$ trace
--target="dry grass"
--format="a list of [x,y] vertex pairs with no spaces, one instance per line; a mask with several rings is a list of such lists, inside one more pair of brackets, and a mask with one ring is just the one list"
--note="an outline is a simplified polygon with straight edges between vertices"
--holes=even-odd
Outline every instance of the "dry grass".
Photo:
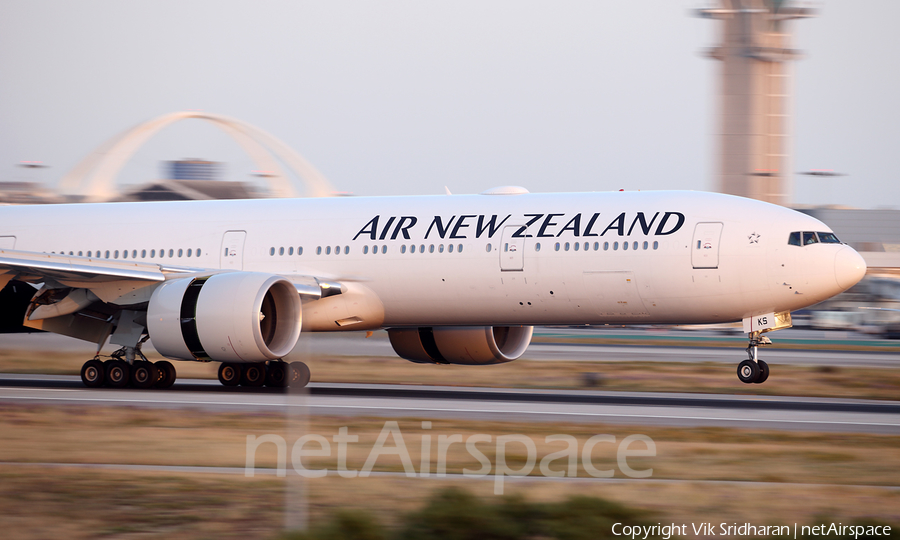
[[[523,493],[534,500],[558,500],[574,494],[596,495],[657,512],[663,520],[756,522],[777,523],[807,522],[822,514],[847,521],[866,515],[894,521],[900,502],[900,436],[800,433],[709,428],[677,428],[571,424],[554,425],[460,420],[432,420],[431,430],[422,429],[421,419],[398,419],[404,443],[419,471],[423,436],[431,436],[430,471],[436,472],[438,436],[460,434],[464,440],[473,434],[521,434],[532,438],[538,449],[537,461],[565,446],[544,441],[547,435],[564,434],[577,438],[579,450],[593,434],[613,434],[618,442],[636,432],[651,437],[658,448],[656,457],[629,458],[628,464],[637,470],[653,468],[652,482],[633,480],[615,483],[588,480],[582,467],[577,472],[585,481],[551,482],[537,478],[507,481],[505,493]],[[267,537],[282,526],[284,505],[294,491],[285,491],[285,480],[264,476],[249,479],[238,476],[63,469],[0,465],[0,530],[16,532],[3,538],[108,536],[118,538]],[[301,433],[315,433],[331,439],[342,425],[360,440],[349,445],[348,470],[360,470],[385,424],[385,419],[312,417],[304,421],[273,414],[250,414],[93,407],[82,408],[3,406],[0,410],[0,462],[108,463],[244,467],[247,435],[278,434],[291,445]],[[493,480],[382,477],[348,479],[331,477],[309,481],[310,510],[315,520],[338,508],[363,508],[388,521],[419,506],[430,491],[444,485],[463,485],[487,497],[493,493]],[[616,463],[616,444],[600,443],[591,456],[596,468],[615,470],[614,479],[626,480]],[[448,474],[481,467],[460,443],[447,452]],[[257,449],[257,467],[276,467],[276,446],[267,442]],[[509,445],[506,460],[514,469],[526,461],[524,445]],[[306,467],[335,469],[336,443],[329,458],[305,458]],[[375,471],[404,471],[398,457],[379,457]],[[483,442],[478,448],[493,462],[495,445]],[[707,480],[753,482],[759,484],[702,483]],[[552,462],[553,470],[565,470],[565,458]],[[287,486],[295,486],[299,477],[290,473]]]
[[[492,497],[492,484],[484,480],[428,480],[374,477],[362,479],[327,478],[309,481],[297,491],[280,479],[217,475],[173,474],[158,475],[121,471],[93,471],[0,466],[0,528],[5,539],[52,538],[180,539],[197,538],[271,538],[283,528],[288,512],[297,512],[303,506],[297,492],[306,491],[310,518],[314,523],[338,508],[365,510],[392,525],[401,514],[417,509],[433,490],[452,485],[464,487],[483,497]],[[595,496],[654,511],[661,522],[698,523],[703,521],[776,524],[809,523],[820,515],[844,523],[863,514],[889,520],[895,519],[900,494],[869,489],[770,485],[731,486],[688,483],[662,484],[639,482],[624,484],[592,483],[573,484],[526,481],[509,483],[507,492],[538,501],[560,500],[577,493],[581,495]]]
[[[852,368],[823,368],[783,365],[771,366],[772,374],[767,382],[761,385],[744,385],[737,380],[734,366],[719,363],[647,362],[519,361],[494,366],[469,366],[413,364],[398,358],[382,357],[336,357],[308,356],[304,358],[311,368],[314,382],[375,383],[526,388],[577,389],[593,388],[612,391],[686,392],[878,399],[896,400],[900,393],[900,369]],[[78,374],[85,359],[85,354],[59,352],[47,353],[28,351],[0,350],[0,373]],[[179,377],[215,379],[218,363],[175,362]],[[155,361],[162,358],[155,355],[147,355]]]

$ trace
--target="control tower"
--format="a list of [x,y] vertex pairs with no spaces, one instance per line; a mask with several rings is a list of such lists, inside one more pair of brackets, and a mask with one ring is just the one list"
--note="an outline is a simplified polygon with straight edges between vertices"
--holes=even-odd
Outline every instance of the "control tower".
[[721,62],[718,98],[716,191],[738,195],[783,205],[789,204],[791,191],[790,132],[790,61],[800,58],[799,52],[791,48],[790,20],[814,16],[814,10],[793,5],[786,0],[719,0],[719,6],[696,10],[699,16],[720,21],[721,37],[720,43],[707,51],[707,55]]

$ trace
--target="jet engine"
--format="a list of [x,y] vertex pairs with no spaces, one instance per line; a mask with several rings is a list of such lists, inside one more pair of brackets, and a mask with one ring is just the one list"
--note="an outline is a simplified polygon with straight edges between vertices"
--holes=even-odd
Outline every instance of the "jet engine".
[[483,365],[503,363],[517,359],[523,354],[530,343],[533,331],[533,326],[511,326],[489,327],[441,327],[395,328],[387,330],[392,347],[399,356],[412,362],[472,365]]
[[300,298],[294,285],[280,276],[250,272],[232,272],[192,278],[173,279],[157,287],[150,299],[147,315],[147,327],[154,347],[164,356],[174,359],[233,362],[259,362],[278,359],[286,355],[293,349],[300,335],[302,311]]

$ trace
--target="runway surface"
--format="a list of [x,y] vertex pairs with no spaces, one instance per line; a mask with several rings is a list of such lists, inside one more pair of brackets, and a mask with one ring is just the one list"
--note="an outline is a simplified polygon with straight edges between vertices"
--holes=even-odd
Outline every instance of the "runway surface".
[[207,410],[221,412],[276,412],[291,416],[307,414],[318,415],[473,419],[536,422],[590,422],[635,425],[674,426],[712,426],[741,428],[900,434],[900,402],[889,401],[695,394],[466,388],[425,386],[334,384],[311,384],[306,391],[222,387],[216,380],[180,380],[169,390],[89,389],[83,387],[78,377],[65,376],[13,375],[0,375],[0,403],[86,406],[93,405]]
[[[713,332],[669,332],[665,334],[638,330],[617,329],[618,333],[639,342],[642,335],[682,337],[686,335],[699,338],[697,346],[624,345],[562,343],[531,343],[521,360],[546,361],[654,362],[709,362],[735,365],[746,357],[746,340],[736,340],[733,347],[716,347],[702,346],[702,339],[722,339]],[[791,365],[851,367],[900,368],[900,355],[895,352],[785,349],[777,348],[778,336],[774,335],[776,346],[760,348],[760,357],[771,365]],[[385,332],[378,332],[370,338],[365,338],[365,333],[353,332],[344,334],[332,333],[305,334],[289,357],[301,361],[305,355],[334,356],[385,357],[403,362],[392,349]],[[63,336],[46,334],[0,334],[0,348],[14,350],[82,352],[86,359],[93,356],[96,347],[88,343]],[[597,336],[597,333],[553,329],[554,334],[546,334],[545,329],[541,335],[558,335],[572,338]],[[797,331],[800,337],[816,339],[825,332]],[[149,343],[143,350],[153,351]],[[859,336],[842,333],[853,339]],[[830,335],[833,342],[836,335]]]

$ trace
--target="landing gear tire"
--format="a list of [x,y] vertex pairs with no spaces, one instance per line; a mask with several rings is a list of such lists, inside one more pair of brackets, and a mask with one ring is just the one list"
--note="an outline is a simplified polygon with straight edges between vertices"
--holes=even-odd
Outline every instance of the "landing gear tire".
[[132,365],[131,374],[131,383],[133,387],[144,389],[152,387],[159,380],[159,375],[157,372],[157,368],[153,363],[146,361],[137,361]]
[[769,367],[767,363],[759,359],[757,362],[760,370],[760,373],[758,377],[754,382],[757,384],[760,384],[766,381],[769,375]]
[[760,375],[760,367],[756,364],[758,363],[751,360],[744,360],[738,365],[737,372],[738,377],[744,384],[751,384],[756,382]]
[[174,383],[177,377],[176,369],[169,361],[159,361],[154,364],[159,373],[155,386],[156,388],[165,389],[171,387]]
[[110,360],[105,363],[105,382],[107,386],[114,388],[123,388],[127,386],[130,381],[130,367],[128,363],[120,360]]
[[289,364],[281,361],[275,361],[268,364],[266,372],[266,386],[278,388],[283,388],[289,386],[290,382],[290,375],[291,369]]
[[259,387],[264,385],[266,380],[266,367],[264,363],[249,363],[243,365],[242,368],[241,385],[248,387]]
[[290,379],[289,386],[299,388],[306,387],[310,381],[311,374],[308,366],[302,362],[292,362],[290,365]]
[[218,370],[218,378],[221,384],[225,386],[237,386],[241,381],[241,370],[240,365],[231,363],[222,363]]
[[105,379],[105,367],[103,362],[99,360],[93,359],[84,363],[81,369],[81,378],[84,385],[90,388],[97,388],[103,386]]

